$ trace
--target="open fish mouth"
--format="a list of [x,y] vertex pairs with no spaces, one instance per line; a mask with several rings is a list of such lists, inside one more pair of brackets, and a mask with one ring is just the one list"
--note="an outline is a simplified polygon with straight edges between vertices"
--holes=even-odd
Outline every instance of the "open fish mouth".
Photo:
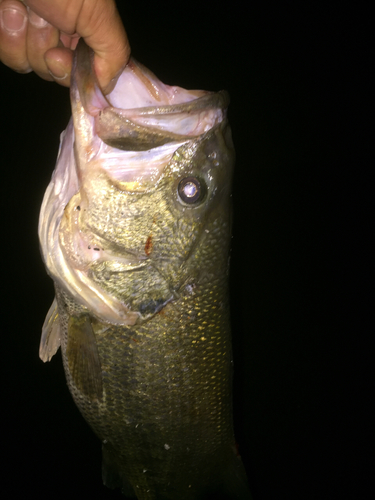
[[[49,273],[59,286],[100,319],[115,324],[131,325],[149,318],[172,300],[178,289],[177,281],[168,279],[163,271],[165,251],[159,248],[156,232],[165,226],[165,217],[150,216],[147,202],[141,209],[135,201],[140,196],[152,195],[161,211],[173,210],[162,195],[161,188],[181,166],[191,161],[207,137],[224,122],[229,98],[226,92],[191,91],[163,84],[148,70],[132,59],[119,78],[114,89],[108,96],[104,96],[99,87],[93,70],[93,53],[81,40],[75,53],[72,74],[71,99],[73,116],[62,138],[60,150],[54,174],[44,197],[39,224],[39,234],[43,256]],[[146,220],[140,225],[145,237],[131,236],[131,226],[140,220]],[[184,257],[176,252],[175,275],[179,275]],[[112,211],[119,213],[119,205],[122,212],[111,227]],[[153,295],[153,286],[159,291]]]

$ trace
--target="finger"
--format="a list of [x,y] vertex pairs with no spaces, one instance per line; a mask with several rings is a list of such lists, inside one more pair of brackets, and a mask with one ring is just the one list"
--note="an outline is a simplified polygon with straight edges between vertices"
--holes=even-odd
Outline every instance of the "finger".
[[53,48],[47,51],[45,55],[45,62],[47,67],[50,74],[56,82],[64,86],[69,86],[70,84],[71,68],[72,64],[73,54],[72,50],[67,48],[57,47],[58,48]]
[[50,49],[57,46],[59,42],[59,31],[45,20],[36,14],[30,9],[28,9],[29,19],[29,23],[27,33],[27,41],[26,45],[27,49],[27,55],[29,63],[33,70],[41,77],[46,80],[52,81],[54,79],[51,75],[47,66],[44,56],[45,53]]
[[105,91],[112,79],[118,76],[130,58],[130,46],[114,0],[61,0],[52,3],[51,0],[27,0],[27,4],[42,17],[47,20],[61,31],[68,34],[78,33],[95,52],[94,64],[99,83]]
[[[83,6],[80,21],[82,18],[82,24],[77,23],[77,32],[85,39],[86,43],[95,51],[94,63],[95,71],[100,85],[105,93],[108,93],[127,63],[130,57],[130,45],[121,19],[118,13],[115,2],[92,2],[95,6],[94,10],[91,4],[92,14],[88,23],[85,16],[85,5]],[[86,5],[90,5],[89,1]]]
[[13,0],[4,0],[0,5],[0,58],[3,63],[16,71],[25,73],[32,71],[27,58],[26,46],[27,26],[27,14],[25,6],[20,2]]

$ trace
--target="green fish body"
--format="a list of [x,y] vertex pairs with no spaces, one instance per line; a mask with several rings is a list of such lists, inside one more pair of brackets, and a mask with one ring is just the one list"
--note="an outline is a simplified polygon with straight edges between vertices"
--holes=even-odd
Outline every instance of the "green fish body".
[[128,65],[111,94],[105,98],[101,93],[92,70],[92,54],[81,41],[76,51],[72,76],[71,98],[73,117],[63,136],[56,168],[42,204],[39,233],[44,261],[55,284],[56,296],[43,327],[40,355],[44,361],[50,360],[60,345],[69,389],[81,413],[103,443],[103,482],[110,487],[120,487],[125,495],[143,500],[219,498],[219,493],[230,499],[250,499],[245,472],[236,451],[232,422],[231,386],[232,382],[232,362],[228,286],[231,215],[230,193],[234,154],[230,131],[226,118],[227,94],[185,90],[164,85],[150,72],[134,61]]

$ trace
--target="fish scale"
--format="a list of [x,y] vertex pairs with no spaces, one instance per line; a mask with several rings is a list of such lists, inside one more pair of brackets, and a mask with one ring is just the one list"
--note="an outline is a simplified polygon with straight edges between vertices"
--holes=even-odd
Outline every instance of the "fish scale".
[[[231,219],[230,186],[234,155],[230,132],[225,116],[228,99],[224,93],[213,94],[165,86],[150,72],[133,61],[124,72],[116,87],[116,103],[120,100],[122,82],[139,77],[137,85],[158,87],[162,102],[150,107],[150,96],[143,108],[127,111],[111,107],[110,96],[95,100],[91,94],[100,92],[90,65],[92,54],[81,40],[74,57],[71,94],[73,119],[65,134],[55,171],[42,206],[39,230],[42,252],[48,270],[55,283],[56,298],[43,325],[40,355],[44,361],[50,360],[60,345],[68,387],[80,412],[102,442],[104,483],[111,488],[120,487],[126,496],[143,500],[203,500],[224,494],[231,500],[250,500],[245,471],[236,450],[232,421],[232,360],[228,284]],[[151,113],[155,122],[167,123],[171,113],[170,131],[147,126],[141,116]],[[155,156],[159,171],[144,168],[145,147],[151,162]],[[95,121],[101,112],[91,102],[103,103],[106,118],[96,128]],[[131,161],[131,171],[136,170],[138,157],[141,172],[132,179],[126,166]],[[191,124],[190,112],[197,109],[202,120],[201,130],[195,116]],[[138,123],[135,136],[131,134],[132,123]],[[195,133],[189,137],[189,123]],[[171,97],[181,100],[172,105]],[[133,117],[127,122],[126,112]],[[148,92],[142,87],[141,96]],[[183,123],[183,134],[178,128]]]

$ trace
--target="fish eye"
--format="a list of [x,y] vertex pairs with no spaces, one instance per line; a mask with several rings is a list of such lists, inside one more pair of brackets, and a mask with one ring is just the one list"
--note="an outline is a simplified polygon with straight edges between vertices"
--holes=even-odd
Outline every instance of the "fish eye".
[[179,197],[183,203],[191,205],[191,204],[195,204],[203,199],[205,192],[204,186],[202,182],[195,177],[187,177],[181,180],[178,185],[178,193]]

